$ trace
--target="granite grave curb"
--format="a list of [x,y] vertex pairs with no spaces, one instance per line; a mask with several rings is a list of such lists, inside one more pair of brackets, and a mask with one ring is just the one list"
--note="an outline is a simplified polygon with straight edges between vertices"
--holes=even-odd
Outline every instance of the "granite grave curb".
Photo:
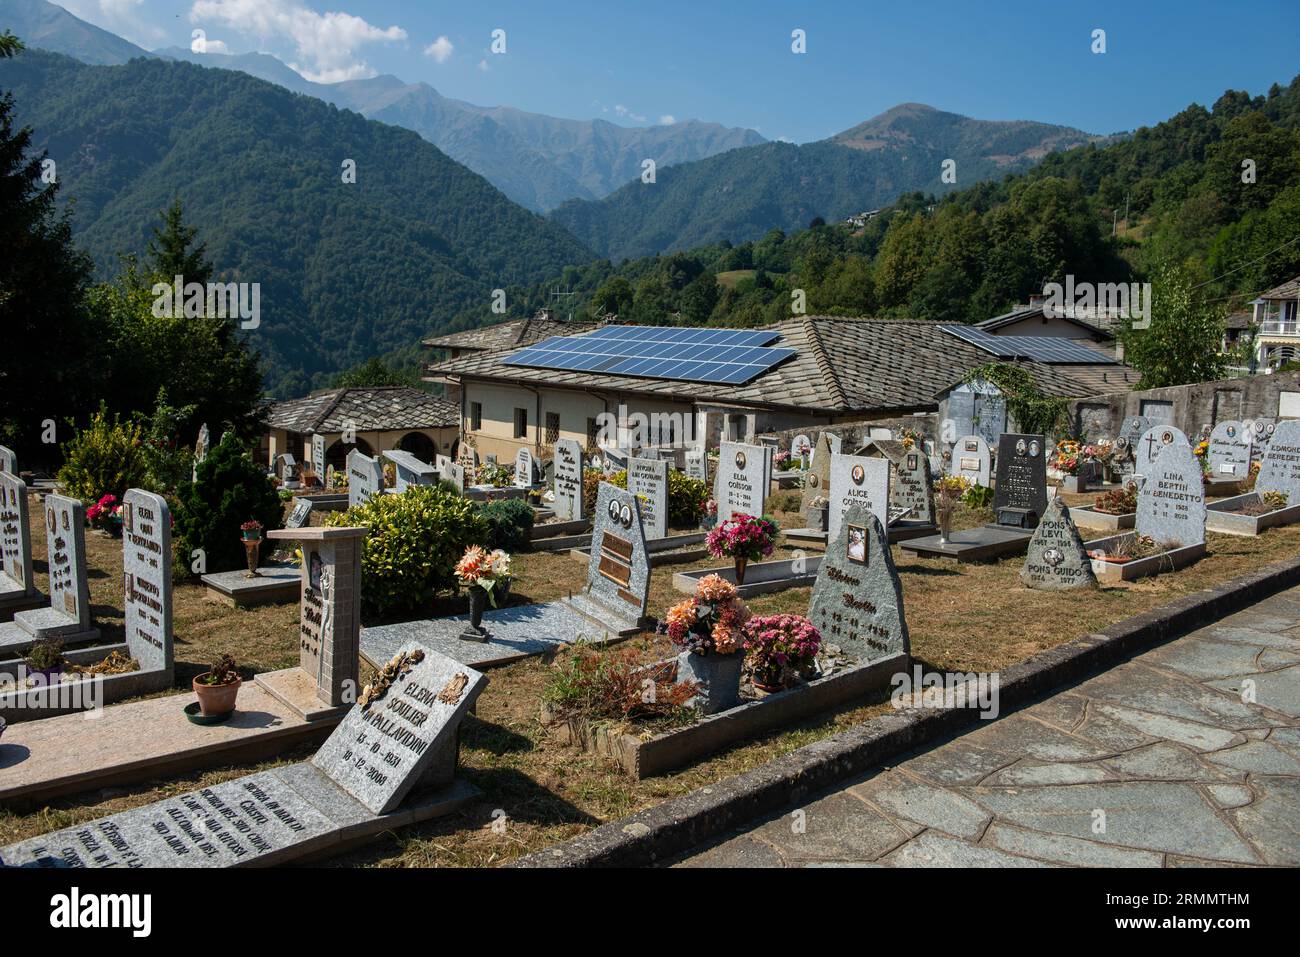
[[[908,709],[879,716],[849,730],[808,745],[750,771],[678,797],[511,862],[509,866],[525,868],[654,866],[671,860],[684,851],[835,784],[846,777],[880,766],[911,750],[978,723],[978,710],[970,708]],[[1038,654],[1000,671],[1000,708],[1003,716],[1054,689],[1083,679],[1137,653],[1187,633],[1300,582],[1300,557],[1272,564],[1209,589],[1190,594]]]

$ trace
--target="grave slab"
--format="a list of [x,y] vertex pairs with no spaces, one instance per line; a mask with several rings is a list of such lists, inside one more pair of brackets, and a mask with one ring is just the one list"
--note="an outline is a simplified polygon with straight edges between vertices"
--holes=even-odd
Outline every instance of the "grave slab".
[[1113,514],[1098,511],[1091,506],[1071,506],[1069,510],[1070,518],[1078,525],[1109,531],[1117,531],[1134,528],[1136,520],[1136,512],[1120,514]]
[[961,562],[987,561],[1025,552],[1032,537],[1032,531],[1010,528],[984,527],[952,532],[944,544],[937,535],[905,541],[900,546],[903,550],[922,557],[939,558],[951,558]]
[[299,567],[291,565],[267,565],[257,568],[257,577],[249,579],[245,571],[234,571],[206,574],[201,577],[209,599],[237,607],[253,607],[269,604],[286,604],[296,602],[299,597],[301,574]]
[[1267,529],[1292,524],[1300,520],[1300,502],[1259,515],[1239,514],[1235,510],[1243,505],[1254,504],[1261,502],[1259,492],[1251,492],[1206,504],[1206,530],[1226,534],[1246,536],[1257,536]]
[[496,667],[553,651],[561,645],[581,640],[594,644],[603,644],[618,638],[562,601],[486,610],[481,625],[490,633],[486,642],[465,641],[459,638],[470,618],[468,614],[445,618],[429,619],[362,628],[359,654],[371,667],[382,668],[408,641],[417,641],[423,646],[476,669]]
[[[740,597],[747,597],[779,591],[794,587],[808,587],[814,583],[823,560],[823,555],[804,558],[752,563],[747,566],[744,584],[736,586]],[[673,575],[672,583],[675,590],[691,595],[695,594],[699,581],[709,575],[717,575],[736,585],[735,565],[715,568],[678,572]]]

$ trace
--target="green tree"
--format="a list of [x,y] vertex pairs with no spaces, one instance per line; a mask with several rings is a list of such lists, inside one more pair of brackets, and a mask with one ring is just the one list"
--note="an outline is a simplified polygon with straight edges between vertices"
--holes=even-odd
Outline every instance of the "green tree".
[[389,386],[406,386],[418,389],[422,384],[420,377],[414,370],[401,368],[395,365],[390,365],[380,357],[373,357],[364,363],[340,374],[334,379],[334,388],[369,388]]
[[157,280],[165,282],[173,280],[175,276],[182,276],[185,283],[195,282],[206,284],[213,276],[213,265],[205,259],[205,244],[200,242],[196,244],[197,228],[185,224],[181,200],[177,197],[161,214],[162,222],[160,227],[155,227],[148,248],[149,258],[147,264],[150,272]]
[[245,552],[240,540],[240,525],[250,520],[260,521],[266,530],[280,527],[283,510],[277,493],[265,471],[252,461],[249,448],[233,432],[226,432],[197,467],[195,481],[184,483],[179,490],[175,521],[177,535],[184,544],[186,557],[199,548],[204,552],[207,572],[234,570],[245,566]]
[[[45,154],[31,154],[32,129],[15,127],[13,97],[0,95],[0,329],[4,329],[5,343],[0,352],[0,441],[15,448],[21,463],[52,465],[57,447],[42,440],[50,438],[48,423],[80,418],[90,410],[96,364],[102,360],[82,301],[91,276],[91,261],[73,245],[70,220],[56,211],[57,180]],[[13,57],[23,46],[8,32],[0,40],[0,58]]]
[[1224,333],[1223,312],[1196,291],[1186,269],[1162,264],[1153,276],[1149,328],[1135,328],[1133,317],[1124,319],[1118,335],[1124,346],[1126,361],[1142,374],[1136,388],[1147,389],[1222,379],[1229,361],[1221,352]]

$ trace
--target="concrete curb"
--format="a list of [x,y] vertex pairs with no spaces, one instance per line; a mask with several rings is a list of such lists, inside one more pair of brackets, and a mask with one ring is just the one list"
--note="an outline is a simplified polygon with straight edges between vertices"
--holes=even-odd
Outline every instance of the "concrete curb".
[[[975,708],[909,710],[883,715],[737,776],[694,791],[511,862],[512,867],[652,866],[732,829],[831,786],[843,778],[874,768],[919,746],[976,723],[979,715]],[[1116,623],[1098,633],[1086,635],[1007,668],[1000,673],[1000,707],[1003,715],[1066,683],[1078,681],[1136,653],[1185,634],[1300,582],[1300,558],[1279,562]]]

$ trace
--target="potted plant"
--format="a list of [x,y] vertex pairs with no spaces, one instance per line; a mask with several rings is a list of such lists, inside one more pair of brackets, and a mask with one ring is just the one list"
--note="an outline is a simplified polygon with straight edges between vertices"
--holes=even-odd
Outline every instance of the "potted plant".
[[259,563],[263,526],[258,520],[250,520],[241,524],[241,539],[245,549],[247,570],[245,574],[246,578],[255,578],[258,574],[257,570]]
[[756,517],[736,512],[732,517],[711,530],[707,535],[706,544],[710,553],[715,557],[731,557],[734,562],[736,581],[737,585],[743,585],[747,562],[771,555],[779,529],[775,522],[765,517]]
[[809,504],[805,511],[805,518],[809,529],[821,532],[827,532],[829,527],[829,500],[823,496],[817,496]]
[[956,505],[972,486],[969,478],[959,475],[940,476],[934,483],[935,496],[935,507],[939,528],[939,545],[947,544],[951,530],[951,521]]
[[249,520],[240,525],[243,541],[260,541],[262,537],[263,524],[256,520]]
[[103,532],[111,537],[120,538],[122,533],[122,524],[121,505],[116,496],[107,493],[86,510],[86,518],[91,527]]
[[236,699],[242,680],[238,673],[236,663],[230,655],[222,654],[211,666],[209,670],[195,677],[192,682],[192,688],[198,698],[201,712],[205,716],[218,716],[228,714],[234,711]]
[[52,637],[36,641],[29,650],[25,660],[28,671],[33,675],[40,675],[47,685],[56,683],[68,665],[62,655],[64,645],[61,639]]
[[743,647],[742,627],[749,617],[749,610],[739,598],[735,586],[715,574],[706,576],[698,583],[695,596],[668,608],[665,618],[667,635],[680,650],[677,660],[677,683],[692,682],[698,687],[692,705],[707,715],[721,711],[738,704],[741,673],[745,656]]
[[789,687],[812,670],[821,644],[820,633],[806,616],[787,614],[751,617],[743,627],[743,643],[747,653],[754,688],[767,693],[772,693]]
[[468,640],[485,641],[489,635],[481,625],[483,615],[489,602],[495,609],[508,593],[511,580],[510,555],[499,549],[489,552],[481,546],[474,545],[467,548],[455,567],[455,574],[459,583],[467,588],[470,602],[471,625],[459,636]]
[[1121,488],[1112,489],[1101,495],[1094,501],[1093,510],[1104,514],[1125,515],[1136,512],[1137,508],[1138,488],[1135,482],[1130,481]]

